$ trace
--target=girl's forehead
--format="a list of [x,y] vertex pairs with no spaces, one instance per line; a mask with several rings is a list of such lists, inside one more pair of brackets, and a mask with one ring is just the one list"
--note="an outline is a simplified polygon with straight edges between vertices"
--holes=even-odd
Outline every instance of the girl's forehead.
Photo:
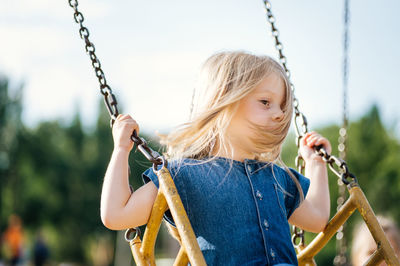
[[258,93],[266,93],[272,94],[278,96],[283,96],[285,92],[285,88],[284,83],[282,79],[279,75],[272,73],[266,77],[255,87],[253,92]]

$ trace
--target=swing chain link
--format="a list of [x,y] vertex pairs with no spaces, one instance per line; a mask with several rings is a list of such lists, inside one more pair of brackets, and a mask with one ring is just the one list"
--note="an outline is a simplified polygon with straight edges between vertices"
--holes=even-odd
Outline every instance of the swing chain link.
[[[287,66],[287,57],[284,55],[283,50],[283,45],[279,39],[279,31],[276,27],[275,24],[276,20],[272,12],[271,5],[271,3],[267,0],[263,0],[266,13],[268,22],[270,23],[271,29],[271,33],[275,41],[275,47],[279,54],[279,60],[284,69],[287,76],[290,82],[290,87],[292,90],[294,95],[295,88],[293,83],[291,81],[291,73]],[[299,100],[295,97],[294,96],[293,102],[295,113],[299,115],[300,113],[299,108],[298,110],[299,104]]]
[[143,138],[138,136],[136,132],[135,130],[131,136],[131,140],[135,143],[137,148],[146,158],[148,160],[153,163],[153,167],[159,166],[160,165],[164,165],[166,162],[160,154],[149,147],[147,141]]
[[[89,31],[83,24],[84,20],[84,16],[78,9],[78,0],[68,0],[69,4],[74,10],[74,19],[76,23],[80,25],[79,33],[80,37],[84,40],[85,44],[85,49],[88,54],[95,72],[95,74],[98,79],[100,86],[100,93],[103,95],[106,108],[111,118],[110,122],[110,126],[112,127],[119,114],[118,110],[116,97],[113,93],[111,87],[107,83],[104,72],[102,70],[100,61],[95,53],[95,47],[93,43],[89,40]],[[146,140],[142,138],[137,135],[136,131],[134,131],[130,139],[135,143],[137,148],[149,161],[153,163],[153,167],[166,164],[166,161],[164,161],[159,153],[151,149],[148,145]]]
[[89,39],[90,34],[88,29],[83,25],[84,20],[84,16],[78,9],[78,0],[68,0],[69,4],[74,10],[74,19],[76,23],[80,25],[79,33],[80,37],[84,40],[85,44],[85,49],[91,60],[95,73],[100,85],[100,91],[104,98],[105,104],[111,118],[110,124],[112,125],[118,115],[117,100],[106,80],[105,75],[101,67],[101,63],[95,53],[95,47],[93,43]]
[[[324,148],[320,147],[315,147],[315,152],[322,157],[325,162],[327,162],[330,169],[335,175],[337,175],[344,184],[348,185],[352,183],[357,183],[357,179],[353,174],[349,172],[346,162],[332,155],[328,154]],[[275,47],[279,55],[279,60],[285,71],[290,83],[290,87],[292,90],[294,95],[295,88],[291,80],[291,73],[287,66],[287,59],[283,52],[283,46],[279,38],[279,32],[275,25],[276,20],[272,12],[270,0],[263,0],[265,8],[267,19],[271,27],[272,35],[275,41]],[[300,140],[308,131],[308,125],[306,117],[299,109],[299,102],[295,95],[293,98],[294,116],[294,120],[296,135],[296,144],[299,149],[300,146]],[[293,245],[297,247],[301,246],[305,247],[304,235],[304,231],[293,226],[293,230],[294,234],[292,238]],[[305,162],[299,153],[295,160],[296,166],[298,169],[299,173],[304,174]],[[300,239],[299,244],[296,244],[298,239]],[[338,170],[334,167],[338,167]]]
[[[293,226],[293,229],[292,242],[295,247],[298,247],[304,245],[304,231],[301,229],[295,226]],[[300,239],[300,241],[297,245],[297,240]]]
[[[283,52],[283,45],[279,39],[279,32],[275,25],[276,20],[272,12],[271,3],[267,0],[263,0],[264,5],[266,13],[267,19],[271,27],[271,32],[275,42],[275,47],[278,52],[279,56],[279,60],[284,69],[290,84],[290,87],[294,95],[295,88],[291,80],[291,73],[287,66],[287,59]],[[293,100],[294,114],[294,120],[296,136],[296,144],[299,150],[300,145],[300,141],[304,134],[308,133],[308,127],[307,120],[305,116],[299,109],[299,103],[298,99],[294,96]],[[305,242],[304,231],[301,229],[293,226],[293,231],[292,242],[295,247],[305,247]],[[295,160],[296,166],[299,172],[300,173],[304,174],[305,164],[304,160],[301,156],[299,152]],[[300,119],[300,126],[298,123]]]
[[[338,146],[339,158],[346,161],[347,145],[347,139],[348,117],[347,102],[349,62],[348,54],[349,42],[349,29],[350,15],[349,4],[350,0],[344,0],[344,12],[343,17],[344,21],[343,42],[343,70],[342,75],[343,97],[342,126],[339,131]],[[347,241],[345,236],[346,224],[345,222],[339,229],[336,235],[336,255],[333,262],[335,266],[348,265],[347,250]],[[346,199],[345,194],[345,187],[344,182],[338,181],[339,187],[338,187],[337,212],[342,207]]]

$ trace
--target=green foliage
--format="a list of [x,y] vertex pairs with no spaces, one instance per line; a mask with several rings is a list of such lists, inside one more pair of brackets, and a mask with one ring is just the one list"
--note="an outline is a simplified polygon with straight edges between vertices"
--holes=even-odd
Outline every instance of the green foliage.
[[[87,243],[92,243],[100,235],[111,235],[111,247],[116,234],[108,230],[101,223],[99,209],[102,181],[112,150],[113,144],[108,114],[102,106],[96,127],[91,131],[85,133],[78,113],[74,116],[73,120],[68,126],[56,121],[49,121],[40,123],[34,128],[27,128],[19,125],[20,117],[15,119],[20,102],[10,98],[7,91],[8,85],[6,81],[1,81],[0,86],[1,99],[0,108],[1,123],[0,128],[1,140],[7,139],[6,143],[0,142],[2,156],[6,155],[9,160],[5,167],[1,168],[1,201],[0,209],[2,213],[1,222],[1,232],[7,224],[7,217],[12,213],[16,213],[21,217],[24,224],[24,230],[30,235],[34,235],[36,231],[42,230],[47,237],[54,261],[74,261],[91,265]],[[136,188],[142,184],[141,173],[151,165],[144,163],[143,157],[137,153],[133,153],[131,161],[140,161],[135,165],[131,180]],[[11,145],[10,136],[13,136]]]
[[19,179],[15,174],[16,167],[14,158],[18,150],[18,138],[21,127],[22,93],[22,87],[11,89],[9,87],[9,82],[7,78],[0,76],[0,230],[4,229],[6,218],[6,213],[11,211],[17,203],[16,200],[11,200],[5,201],[12,192],[9,188],[15,188]]
[[[105,229],[100,220],[99,209],[102,181],[113,147],[109,118],[105,108],[101,106],[96,126],[91,130],[84,130],[78,112],[73,118],[72,122],[66,125],[56,121],[48,121],[40,123],[34,128],[27,128],[21,122],[21,89],[15,89],[11,94],[7,79],[0,79],[0,230],[4,230],[9,214],[14,213],[20,215],[24,223],[24,228],[31,237],[39,230],[43,231],[51,248],[53,261],[72,261],[84,264],[91,264],[92,246],[96,243],[105,242],[112,247],[115,241],[115,233]],[[360,184],[376,213],[390,214],[395,220],[400,220],[400,209],[394,204],[400,200],[400,144],[394,133],[386,129],[381,121],[378,108],[374,105],[365,116],[350,124],[347,158],[350,171],[357,176]],[[135,189],[142,184],[141,173],[151,164],[138,152],[132,152],[130,161],[131,167],[131,181]],[[292,133],[284,146],[282,157],[288,166],[294,167],[294,159],[297,153]],[[331,265],[335,252],[335,243],[333,239],[316,258],[319,265]],[[317,130],[331,141],[333,148],[333,154],[338,154],[337,150],[338,126],[332,125]],[[330,173],[329,181],[330,185],[332,216],[336,212],[337,186],[337,177]],[[351,239],[351,232],[356,216],[349,221],[346,233],[347,239]],[[313,238],[313,234],[306,234],[307,243]],[[150,141],[151,146],[157,150],[156,142]],[[149,136],[143,136],[149,141]]]
[[400,219],[400,210],[392,205],[400,199],[399,189],[400,191],[400,169],[398,166],[400,162],[400,144],[398,140],[393,137],[395,133],[386,131],[381,121],[378,108],[374,106],[367,115],[350,127],[351,137],[360,141],[350,141],[349,149],[353,150],[358,155],[349,156],[349,163],[357,174],[359,182],[376,213],[390,213],[396,221]]

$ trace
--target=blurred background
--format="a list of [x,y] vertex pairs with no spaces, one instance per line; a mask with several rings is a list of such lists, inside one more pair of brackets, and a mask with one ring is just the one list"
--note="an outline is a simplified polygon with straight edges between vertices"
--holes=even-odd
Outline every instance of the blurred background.
[[[66,1],[36,0],[0,0],[0,230],[1,240],[0,265],[10,260],[17,249],[21,265],[41,265],[41,258],[48,265],[132,265],[130,251],[121,234],[105,229],[99,218],[99,204],[102,181],[112,149],[112,140],[108,114],[103,105],[97,82],[73,17],[73,11]],[[141,133],[155,149],[159,149],[155,131],[165,133],[188,119],[192,94],[199,68],[206,58],[217,51],[238,49],[277,57],[262,1],[132,1],[81,0],[79,6],[107,79],[117,97],[121,111],[132,115],[141,126]],[[393,0],[376,1],[350,1],[348,106],[349,117],[347,161],[375,211],[400,221],[400,209],[395,205],[400,199],[400,135],[398,97],[400,60],[399,15],[400,2]],[[343,1],[282,1],[272,1],[272,7],[301,109],[307,117],[310,126],[328,137],[334,147],[333,154],[337,154],[338,134],[342,119]],[[160,258],[168,258],[176,253],[176,243],[162,229],[157,246],[157,253]],[[131,162],[138,162],[132,169],[131,183],[136,188],[142,184],[140,173],[150,166],[139,153],[132,153]],[[296,151],[293,131],[287,139],[283,154],[284,161],[293,168]],[[336,251],[334,239],[316,258],[319,265],[331,265]],[[331,175],[330,182],[333,215],[338,197],[337,178]],[[345,234],[350,246],[354,224],[361,218],[356,213],[349,221]]]

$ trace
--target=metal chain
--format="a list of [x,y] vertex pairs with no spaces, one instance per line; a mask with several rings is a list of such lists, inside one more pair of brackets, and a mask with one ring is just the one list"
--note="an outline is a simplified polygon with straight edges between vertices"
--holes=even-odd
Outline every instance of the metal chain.
[[[95,53],[95,46],[89,39],[89,30],[83,24],[84,18],[82,14],[78,9],[78,0],[68,0],[70,5],[74,10],[74,21],[80,25],[79,32],[80,36],[85,42],[85,49],[91,60],[95,73],[100,85],[100,91],[104,98],[105,104],[111,117],[111,125],[118,115],[117,101],[112,91],[107,82],[99,60]],[[334,156],[329,155],[324,149],[319,147],[316,151],[328,164],[330,169],[347,185],[351,182],[346,179],[351,178],[353,182],[357,182],[356,177],[348,171],[347,164],[343,161]],[[290,73],[287,67],[287,60],[283,53],[283,46],[279,39],[279,32],[275,25],[275,18],[272,13],[271,8],[271,3],[267,0],[263,0],[269,23],[270,21],[273,36],[275,40],[275,46],[279,54],[279,60],[284,68],[287,75],[290,81]],[[154,166],[161,165],[164,161],[159,154],[150,148],[145,140],[137,135],[135,130],[131,137],[132,140],[147,159],[152,162]],[[305,116],[299,109],[299,104],[298,99],[294,97],[293,103],[295,114],[294,118],[296,134],[296,145],[300,147],[300,140],[304,134],[308,132],[307,121]],[[292,240],[296,246],[297,239],[301,238],[299,245],[304,246],[304,231],[296,228],[294,236]],[[304,173],[304,160],[299,154],[296,158],[296,165],[300,173]],[[294,85],[290,82],[290,87],[294,93]],[[335,165],[340,169],[335,170]],[[299,127],[298,120],[301,123]]]
[[[348,71],[349,67],[348,62],[349,33],[349,22],[350,18],[349,9],[349,0],[344,0],[344,22],[343,45],[343,78],[342,82],[343,90],[343,109],[342,126],[339,131],[338,147],[339,155],[340,159],[346,160],[347,142],[348,115],[347,104],[348,80]],[[339,266],[347,265],[348,261],[347,254],[347,242],[344,234],[346,227],[346,223],[344,223],[339,229],[336,235],[336,255],[334,259],[334,265]],[[337,210],[339,210],[343,205],[346,199],[345,196],[345,185],[339,179],[338,181],[339,186],[338,189],[339,195],[337,201]]]
[[98,79],[100,86],[100,93],[104,96],[105,104],[109,113],[111,117],[112,121],[114,121],[118,115],[117,101],[111,89],[107,83],[104,73],[101,67],[101,64],[95,53],[95,47],[93,43],[89,39],[89,30],[83,25],[84,17],[82,13],[78,9],[78,0],[68,0],[70,5],[74,10],[74,21],[80,25],[79,34],[81,38],[85,41],[85,49],[89,56],[92,63],[93,69],[94,67],[95,74]]
[[[295,89],[293,84],[291,81],[291,73],[287,66],[287,59],[283,52],[283,45],[279,39],[279,32],[275,25],[276,20],[272,12],[271,7],[271,3],[267,0],[263,0],[268,21],[271,27],[271,32],[275,42],[275,48],[277,49],[279,56],[279,60],[283,67],[289,80],[291,89],[293,92],[293,96]],[[296,136],[296,144],[299,149],[300,145],[300,141],[303,135],[308,132],[308,127],[307,120],[303,113],[300,112],[299,107],[299,102],[295,96],[293,101],[294,107],[294,117]],[[294,226],[293,227],[293,232],[292,241],[294,246],[299,247],[299,246],[303,247],[305,246],[304,231]],[[299,152],[294,162],[300,174],[301,173],[304,174],[305,164],[303,159]],[[298,121],[300,121],[300,128],[298,122]]]
[[[84,40],[85,44],[85,49],[88,54],[95,72],[95,74],[98,79],[100,86],[100,92],[104,97],[104,101],[107,109],[111,118],[110,125],[112,126],[118,115],[119,115],[116,98],[106,80],[105,75],[101,67],[100,61],[95,53],[95,47],[93,43],[89,40],[89,31],[83,24],[84,20],[84,16],[78,9],[78,0],[68,0],[69,4],[74,10],[74,19],[76,23],[80,25],[79,33],[80,37]],[[157,168],[156,167],[163,164],[164,161],[159,153],[151,149],[144,138],[138,136],[136,131],[134,131],[130,139],[135,143],[137,148],[149,161],[153,163],[153,167]]]
[[[321,156],[328,165],[331,171],[341,179],[343,183],[347,185],[353,182],[357,182],[356,177],[348,171],[347,165],[345,161],[327,153],[325,149],[321,147],[315,147],[315,152]],[[275,41],[275,47],[279,54],[279,60],[283,67],[287,75],[290,82],[290,86],[294,95],[295,89],[293,84],[290,80],[291,76],[287,66],[287,59],[283,52],[283,46],[279,39],[279,32],[275,25],[276,20],[272,13],[270,0],[263,0],[268,22],[270,23],[272,35]],[[306,117],[299,109],[299,100],[294,96],[294,119],[296,135],[296,144],[299,148],[301,139],[308,131],[308,126]],[[304,231],[294,227],[294,234],[292,238],[293,244],[297,247],[305,247],[304,235]],[[300,173],[304,173],[305,164],[303,159],[299,154],[296,158],[295,163]],[[300,240],[298,244],[296,243]]]

